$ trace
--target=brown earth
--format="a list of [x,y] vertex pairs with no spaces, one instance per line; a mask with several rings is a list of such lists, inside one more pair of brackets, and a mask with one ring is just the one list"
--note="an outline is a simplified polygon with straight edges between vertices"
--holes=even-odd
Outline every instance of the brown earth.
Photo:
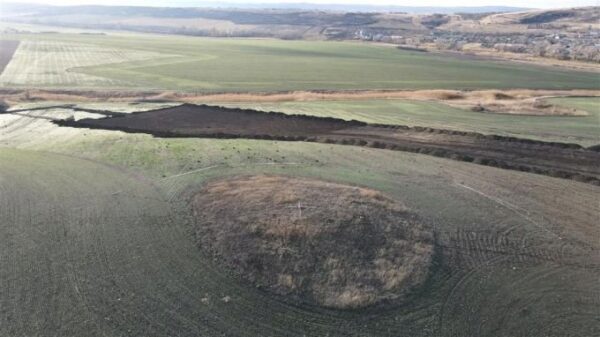
[[300,178],[292,178],[277,176],[251,176],[209,182],[194,196],[192,204],[196,220],[195,231],[199,246],[244,279],[265,290],[299,301],[340,309],[353,309],[381,303],[401,301],[427,278],[434,248],[432,232],[422,224],[399,202],[391,199],[374,190]]
[[182,136],[229,137],[233,136],[255,138],[269,137],[273,138],[290,137],[301,137],[328,134],[332,131],[365,124],[360,122],[349,122],[334,118],[302,117],[277,113],[266,113],[254,110],[238,109],[230,109],[201,105],[184,104],[179,106],[138,113],[127,114],[114,118],[99,119],[96,123],[90,120],[80,121],[83,123],[97,126],[103,128],[130,131],[148,132],[160,136]]
[[4,40],[0,40],[0,73],[1,75],[4,69],[8,64],[11,60],[19,44],[19,41]]
[[99,119],[88,119],[55,121],[58,125],[85,128],[116,130],[138,133],[147,133],[160,137],[242,138],[316,142],[371,147],[392,150],[415,152],[491,166],[577,180],[594,184],[600,184],[600,154],[594,147],[586,149],[577,144],[555,143],[508,137],[430,128],[384,125],[371,125],[363,122],[299,115],[288,115],[274,112],[266,113],[252,110],[234,109],[213,106],[184,104],[180,106]]

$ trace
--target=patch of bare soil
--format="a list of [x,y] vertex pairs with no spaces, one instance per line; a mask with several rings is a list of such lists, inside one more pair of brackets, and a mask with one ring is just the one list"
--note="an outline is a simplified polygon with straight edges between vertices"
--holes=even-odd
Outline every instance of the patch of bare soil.
[[312,136],[328,134],[335,130],[343,129],[354,126],[366,125],[366,123],[355,121],[346,121],[338,119],[291,115],[280,113],[266,113],[254,110],[242,109],[231,109],[211,106],[185,104],[179,106],[143,112],[136,112],[111,118],[98,119],[94,123],[90,120],[79,121],[87,126],[108,129],[120,130],[128,132],[142,132],[151,133],[158,136],[192,136],[220,138],[254,138],[300,140],[305,140],[307,136]]
[[518,138],[422,127],[411,127],[395,125],[371,125],[362,122],[302,115],[289,115],[273,112],[267,113],[253,110],[233,109],[213,106],[184,104],[180,106],[98,119],[90,119],[54,121],[57,125],[97,129],[119,130],[124,132],[147,133],[161,137],[247,138],[293,141],[305,141],[370,147],[400,151],[415,152],[485,165],[546,175],[596,184],[600,184],[600,152],[573,144],[545,142]]
[[8,64],[11,60],[15,52],[19,45],[19,41],[4,40],[0,40],[0,73],[1,75],[4,69]]
[[340,309],[360,308],[385,302],[399,302],[427,279],[434,246],[432,232],[400,203],[373,190],[306,179],[275,176],[250,176],[210,182],[193,197],[193,207],[196,220],[195,233],[199,246],[244,279],[267,291],[299,301]]

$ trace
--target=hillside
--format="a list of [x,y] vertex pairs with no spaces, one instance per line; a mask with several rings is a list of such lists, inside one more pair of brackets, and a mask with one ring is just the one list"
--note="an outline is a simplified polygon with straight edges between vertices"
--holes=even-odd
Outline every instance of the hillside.
[[[458,51],[467,53],[536,62],[540,58],[568,61],[600,62],[600,48],[595,43],[600,35],[600,7],[589,7],[549,10],[532,10],[504,12],[511,9],[487,8],[503,11],[482,13],[473,9],[456,7],[453,12],[447,8],[440,8],[438,14],[432,14],[434,9],[417,8],[417,14],[377,7],[360,9],[351,12],[347,9],[325,10],[300,6],[296,9],[284,8],[191,8],[159,7],[95,6],[55,6],[12,4],[2,4],[4,31],[19,32],[24,30],[6,23],[35,24],[59,27],[70,27],[88,29],[113,30],[214,37],[262,37],[299,40],[358,40],[382,42],[426,50]],[[569,65],[559,62],[552,65]]]

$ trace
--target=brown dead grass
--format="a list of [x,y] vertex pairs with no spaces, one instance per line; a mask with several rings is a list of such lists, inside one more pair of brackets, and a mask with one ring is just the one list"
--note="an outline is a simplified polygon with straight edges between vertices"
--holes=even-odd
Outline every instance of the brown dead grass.
[[152,92],[81,91],[49,90],[20,90],[0,92],[0,98],[12,104],[35,101],[101,102],[122,102],[165,101],[187,103],[207,103],[211,104],[228,103],[266,103],[300,101],[395,99],[405,99],[421,101],[434,101],[456,107],[468,109],[481,106],[486,112],[499,113],[545,115],[565,115],[578,116],[587,115],[588,112],[556,106],[542,106],[538,104],[541,99],[551,97],[578,96],[600,96],[600,90],[542,90],[514,89],[512,90],[477,90],[471,91],[449,90],[402,90],[398,91],[376,90],[342,91],[306,91],[251,93],[226,93],[204,94],[168,91]]
[[566,107],[543,103],[543,99],[551,97],[557,97],[564,96],[564,92],[521,90],[502,91],[494,90],[487,90],[466,93],[463,98],[446,101],[445,103],[452,106],[465,109],[472,109],[475,111],[481,111],[489,113],[513,114],[526,115],[553,116],[587,116],[589,112]]
[[197,221],[196,237],[201,247],[244,279],[265,290],[297,300],[340,309],[359,308],[383,302],[402,300],[427,278],[433,249],[432,233],[400,203],[372,190],[300,178],[261,175],[214,181],[207,184],[192,200]]
[[542,98],[566,96],[600,96],[600,91],[587,90],[480,90],[471,91],[449,90],[385,91],[352,91],[330,92],[298,92],[254,94],[250,93],[193,95],[163,93],[160,97],[161,99],[182,101],[190,103],[241,102],[254,102],[259,103],[297,101],[342,100],[400,99],[405,99],[438,102],[459,108],[470,109],[477,106],[482,106],[486,112],[491,113],[523,114],[530,115],[553,115],[584,116],[589,114],[585,111],[556,106],[543,107],[536,103]]

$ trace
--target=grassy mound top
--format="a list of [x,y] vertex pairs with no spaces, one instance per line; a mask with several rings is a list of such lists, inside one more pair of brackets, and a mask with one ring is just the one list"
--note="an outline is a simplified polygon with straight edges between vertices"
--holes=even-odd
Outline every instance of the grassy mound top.
[[412,290],[426,279],[433,250],[433,234],[400,203],[372,190],[300,178],[261,175],[209,182],[194,198],[193,205],[196,218],[196,237],[200,247],[214,256],[217,261],[227,266],[244,279],[265,290],[300,301],[340,309],[358,308],[393,301],[401,301]]

